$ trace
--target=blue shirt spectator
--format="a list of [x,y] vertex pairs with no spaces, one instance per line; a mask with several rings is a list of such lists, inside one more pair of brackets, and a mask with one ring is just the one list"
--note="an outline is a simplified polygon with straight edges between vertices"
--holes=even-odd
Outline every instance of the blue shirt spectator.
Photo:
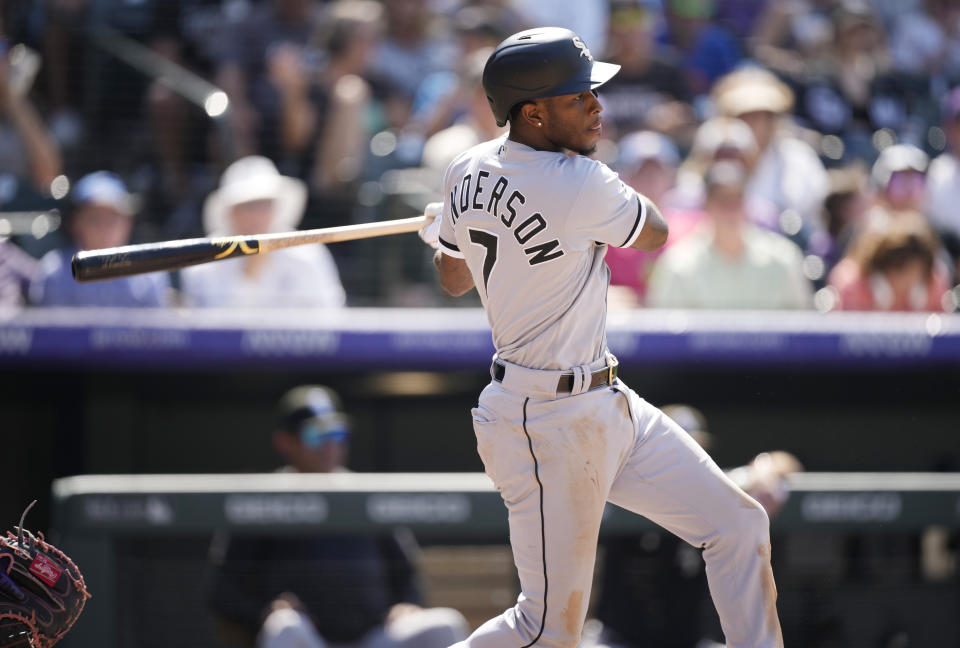
[[18,306],[22,304],[24,292],[37,271],[37,261],[10,242],[0,238],[0,307]]
[[706,94],[716,80],[734,69],[743,57],[738,43],[727,29],[711,21],[716,12],[715,0],[671,0],[665,4],[666,30],[659,39],[662,45],[673,47],[678,52],[680,62],[686,73],[688,84],[696,95]]
[[129,243],[133,224],[134,211],[132,198],[120,178],[110,172],[99,171],[83,177],[74,188],[72,210],[66,225],[75,245],[49,252],[41,259],[39,275],[30,288],[30,301],[36,305],[51,306],[147,307],[166,306],[169,301],[169,282],[166,274],[156,273],[98,282],[80,284],[73,279],[70,264],[73,254],[79,250],[98,249],[122,246]]

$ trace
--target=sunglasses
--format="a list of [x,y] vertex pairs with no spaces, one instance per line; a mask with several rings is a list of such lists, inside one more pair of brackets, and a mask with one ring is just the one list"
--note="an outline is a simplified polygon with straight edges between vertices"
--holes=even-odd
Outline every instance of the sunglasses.
[[299,428],[299,437],[302,444],[307,448],[313,450],[319,449],[332,442],[343,442],[347,440],[349,436],[349,432],[343,424],[339,422],[335,422],[324,424],[315,420],[308,420]]

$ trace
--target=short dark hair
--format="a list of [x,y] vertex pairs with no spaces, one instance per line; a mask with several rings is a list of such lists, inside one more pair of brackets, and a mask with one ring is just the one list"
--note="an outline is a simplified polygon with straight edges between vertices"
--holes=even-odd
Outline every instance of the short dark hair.
[[521,111],[524,105],[534,103],[528,100],[526,101],[522,101],[513,106],[510,110],[508,114],[508,121],[512,123],[518,118]]

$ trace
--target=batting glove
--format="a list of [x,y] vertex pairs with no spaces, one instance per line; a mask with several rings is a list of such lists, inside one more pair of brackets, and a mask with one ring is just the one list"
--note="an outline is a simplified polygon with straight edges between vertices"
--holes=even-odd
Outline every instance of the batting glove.
[[433,202],[427,204],[424,209],[424,215],[428,220],[428,224],[418,231],[419,236],[426,244],[435,249],[439,248],[439,232],[441,220],[442,202]]

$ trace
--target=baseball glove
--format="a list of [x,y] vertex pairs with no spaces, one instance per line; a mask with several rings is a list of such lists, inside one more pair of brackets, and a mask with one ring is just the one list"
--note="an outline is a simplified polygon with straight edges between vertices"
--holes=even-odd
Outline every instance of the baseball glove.
[[48,648],[58,642],[75,623],[89,597],[82,574],[70,558],[45,540],[42,534],[35,535],[23,529],[23,519],[26,515],[26,510],[15,535],[9,531],[5,537],[0,537],[0,646],[28,646],[32,648]]

